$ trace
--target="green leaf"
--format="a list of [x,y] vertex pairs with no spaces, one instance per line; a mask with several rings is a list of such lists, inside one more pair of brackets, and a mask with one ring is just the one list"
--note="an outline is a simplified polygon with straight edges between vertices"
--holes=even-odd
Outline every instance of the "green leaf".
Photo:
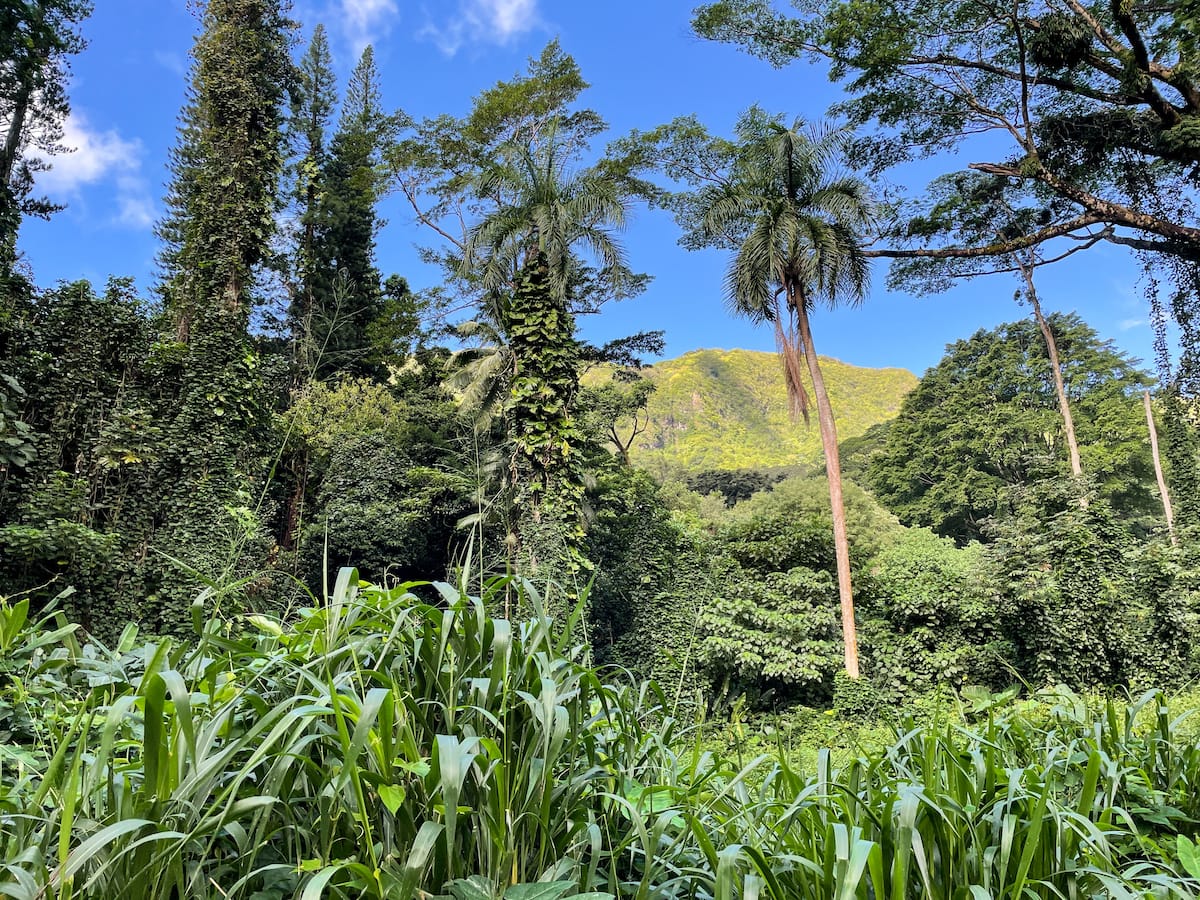
[[1177,840],[1176,849],[1181,865],[1192,878],[1200,879],[1200,847],[1192,840],[1185,836],[1180,836]]
[[406,795],[406,791],[402,786],[392,785],[381,785],[378,789],[379,796],[384,805],[393,816],[398,810],[404,802]]
[[503,893],[503,900],[559,900],[567,894],[574,886],[574,882],[566,881],[519,884],[510,887]]
[[473,875],[464,879],[460,879],[450,882],[447,888],[456,900],[494,900],[495,894],[494,885],[481,875]]

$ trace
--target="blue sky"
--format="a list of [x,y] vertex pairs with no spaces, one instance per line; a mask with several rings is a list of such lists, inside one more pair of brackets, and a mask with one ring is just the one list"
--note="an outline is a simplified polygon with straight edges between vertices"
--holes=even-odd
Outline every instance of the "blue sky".
[[[680,115],[695,114],[713,130],[727,134],[739,112],[754,102],[770,110],[817,119],[838,93],[819,70],[798,64],[780,72],[727,46],[700,41],[688,29],[692,0],[424,0],[295,0],[294,13],[307,29],[323,21],[333,36],[336,63],[344,79],[363,45],[373,43],[385,82],[385,102],[418,118],[441,113],[464,114],[478,91],[513,75],[554,36],[575,57],[592,88],[583,99],[611,123],[613,138],[633,128],[647,129]],[[95,0],[96,12],[84,27],[91,46],[73,62],[72,109],[65,144],[77,148],[40,179],[43,190],[69,207],[50,222],[26,222],[20,241],[40,285],[84,276],[101,283],[110,275],[133,275],[145,290],[154,282],[154,220],[160,215],[167,160],[186,86],[187,56],[197,23],[185,0]],[[720,289],[727,258],[717,251],[690,253],[676,246],[677,230],[669,215],[638,209],[624,237],[633,265],[656,278],[645,295],[616,304],[581,324],[586,337],[597,342],[652,327],[666,330],[668,357],[701,347],[773,349],[773,333],[727,315]],[[947,343],[1028,313],[1012,301],[1018,282],[1009,274],[976,279],[945,294],[923,298],[886,290],[882,263],[866,304],[856,309],[818,312],[813,333],[820,353],[865,366],[902,366],[919,374],[938,361]],[[1101,246],[1039,273],[1038,289],[1047,310],[1074,310],[1123,350],[1150,363],[1152,338],[1135,260],[1118,248]],[[400,205],[385,201],[379,245],[380,270],[402,274],[418,289],[436,284],[439,272],[420,263],[414,245],[430,242]],[[934,163],[919,170],[911,189],[951,164]]]

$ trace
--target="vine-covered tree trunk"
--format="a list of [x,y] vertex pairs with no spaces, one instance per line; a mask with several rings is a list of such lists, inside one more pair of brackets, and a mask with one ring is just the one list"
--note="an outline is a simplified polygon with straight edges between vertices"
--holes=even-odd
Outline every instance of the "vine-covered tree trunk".
[[[204,9],[201,32],[193,50],[195,61],[191,100],[184,114],[168,198],[169,214],[159,230],[167,244],[161,259],[167,278],[162,289],[178,342],[174,349],[180,389],[166,433],[169,442],[157,469],[161,487],[160,523],[150,546],[209,578],[222,580],[238,569],[249,545],[266,540],[259,521],[266,468],[265,431],[269,417],[256,353],[248,335],[256,270],[268,256],[279,199],[279,181],[283,160],[283,105],[292,69],[288,51],[291,22],[284,16],[282,0],[211,0]],[[198,586],[191,574],[173,564],[164,567],[157,596],[147,603],[147,625],[165,633],[187,627],[187,605]]]
[[1178,502],[1173,507],[1176,525],[1186,531],[1200,526],[1200,469],[1197,465],[1197,451],[1194,430],[1188,421],[1184,398],[1176,385],[1170,385],[1166,391],[1160,393],[1165,431],[1165,454],[1170,465],[1171,482],[1174,496]]
[[789,301],[796,313],[800,338],[812,381],[818,412],[818,421],[824,452],[832,515],[846,673],[856,680],[860,673],[847,531],[836,426],[812,336],[806,305],[806,299],[793,283],[789,288]]
[[522,268],[504,314],[505,326],[514,360],[514,372],[508,405],[508,418],[512,442],[511,477],[516,491],[519,555],[539,575],[551,562],[563,568],[546,573],[550,578],[569,579],[581,566],[583,488],[580,452],[583,439],[573,415],[573,404],[578,388],[578,347],[575,339],[573,317],[551,286],[547,258],[539,252]]

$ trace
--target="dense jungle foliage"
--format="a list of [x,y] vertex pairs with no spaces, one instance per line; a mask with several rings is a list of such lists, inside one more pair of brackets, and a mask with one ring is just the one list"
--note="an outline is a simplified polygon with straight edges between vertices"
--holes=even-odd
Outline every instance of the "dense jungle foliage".
[[[283,0],[210,0],[203,4],[160,233],[160,283],[145,297],[127,277],[39,286],[18,248],[21,218],[55,211],[35,194],[41,154],[54,151],[69,109],[67,65],[86,37],[85,0],[0,3],[0,357],[0,894],[13,897],[452,897],[456,900],[602,898],[1194,897],[1200,888],[1200,761],[1189,688],[1200,675],[1200,505],[1196,448],[1200,290],[1195,13],[1188,4],[1019,3],[1007,12],[966,0],[905,3],[899,31],[879,4],[725,0],[695,10],[697,34],[738,43],[776,65],[818,56],[848,85],[841,113],[857,131],[821,129],[751,106],[726,137],[688,117],[599,146],[607,128],[573,59],[555,40],[520,74],[479,93],[467,114],[418,120],[385,106],[371,47],[340,87],[323,28],[297,49],[299,27]],[[630,270],[619,232],[637,202],[671,211],[686,247],[727,250],[731,310],[776,330],[778,360],[710,350],[646,367],[664,348],[654,328],[599,347],[580,339],[578,319],[644,289],[650,275]],[[995,271],[1016,275],[1033,314],[959,340],[918,382],[898,370],[861,370],[818,356],[822,307],[863,300],[873,257],[892,258],[891,282],[924,291]],[[1087,324],[1087,311],[1043,314],[1034,274],[1066,253],[1107,242],[1138,255],[1158,336],[1153,377]],[[1010,122],[1015,155],[942,176],[925,191],[887,204],[872,179],[915,153],[969,143],[981,120]],[[416,293],[375,254],[383,197],[402,197],[442,284]],[[933,55],[916,23],[933,23],[948,43]],[[947,88],[914,98],[913,72]],[[988,47],[954,43],[977,31]]]

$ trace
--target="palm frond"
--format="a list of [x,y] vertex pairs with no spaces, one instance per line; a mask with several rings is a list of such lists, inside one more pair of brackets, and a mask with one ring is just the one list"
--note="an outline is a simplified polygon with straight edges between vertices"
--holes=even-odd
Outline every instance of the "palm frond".
[[534,144],[510,144],[503,147],[498,162],[487,169],[476,187],[481,196],[506,199],[505,203],[470,229],[463,256],[462,275],[478,279],[486,294],[500,294],[510,290],[517,272],[535,250],[544,253],[549,265],[551,286],[565,301],[572,272],[577,269],[576,248],[595,257],[604,268],[627,269],[625,254],[613,235],[625,227],[630,203],[617,182],[603,177],[595,169],[573,174],[565,165],[553,133]]
[[754,226],[731,261],[726,280],[726,295],[731,310],[756,322],[768,320],[774,315],[774,294],[772,289],[778,260],[774,245],[776,234],[773,221],[763,216]]

